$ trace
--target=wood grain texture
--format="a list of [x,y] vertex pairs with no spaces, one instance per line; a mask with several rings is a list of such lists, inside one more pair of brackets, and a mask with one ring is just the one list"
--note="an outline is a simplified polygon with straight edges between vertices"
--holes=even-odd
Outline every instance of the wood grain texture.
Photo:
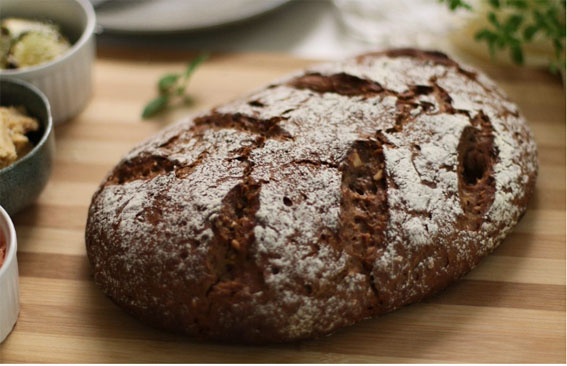
[[98,184],[123,155],[137,143],[184,115],[227,101],[312,62],[274,54],[218,54],[200,68],[189,84],[195,105],[177,108],[152,121],[141,121],[139,115],[143,104],[154,96],[154,83],[162,73],[181,69],[192,54],[181,52],[148,53],[144,51],[102,50],[96,63],[94,95],[88,107],[78,118],[56,128],[57,152],[54,171],[48,186],[35,205],[14,217],[18,236],[22,311],[14,331],[0,349],[0,362],[375,362],[565,362],[565,91],[561,82],[543,71],[512,68],[501,69],[485,64],[477,65],[497,81],[520,107],[533,129],[539,148],[540,168],[536,193],[529,210],[516,229],[497,250],[466,277],[437,296],[382,317],[362,322],[328,337],[293,344],[253,347],[203,342],[150,328],[124,313],[99,291],[92,281],[84,245],[84,230],[90,198]]

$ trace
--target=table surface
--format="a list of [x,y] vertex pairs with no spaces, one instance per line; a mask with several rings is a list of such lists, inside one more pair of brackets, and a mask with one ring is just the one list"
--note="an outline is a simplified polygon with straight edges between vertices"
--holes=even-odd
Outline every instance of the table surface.
[[19,242],[18,261],[20,266],[21,314],[14,331],[0,347],[0,361],[9,362],[471,362],[565,362],[565,90],[561,82],[543,70],[500,68],[486,64],[477,65],[495,79],[518,104],[530,123],[538,143],[540,167],[535,196],[527,213],[516,229],[497,250],[463,279],[429,300],[339,331],[332,336],[298,343],[257,347],[210,343],[153,329],[139,322],[115,306],[93,283],[85,253],[84,230],[90,199],[98,184],[123,155],[137,143],[184,115],[219,104],[312,62],[283,55],[242,53],[218,54],[198,69],[189,87],[195,102],[192,106],[179,107],[154,120],[143,121],[138,117],[145,102],[154,96],[154,83],[164,72],[180,70],[191,55],[180,52],[136,52],[108,50],[99,55],[95,68],[94,95],[87,109],[77,118],[56,128],[57,153],[53,174],[47,187],[35,205],[14,217]]

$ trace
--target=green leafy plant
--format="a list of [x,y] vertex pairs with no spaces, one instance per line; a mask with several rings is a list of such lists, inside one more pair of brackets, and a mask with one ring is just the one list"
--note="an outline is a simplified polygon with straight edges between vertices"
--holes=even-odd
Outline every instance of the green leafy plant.
[[180,102],[186,104],[191,103],[191,99],[187,92],[188,81],[198,66],[208,59],[209,55],[206,53],[202,53],[189,62],[185,70],[179,73],[169,73],[164,75],[158,80],[157,87],[159,95],[147,103],[144,108],[142,114],[142,118],[146,119],[150,118],[163,111],[176,102]]
[[[492,56],[499,50],[508,50],[512,61],[521,66],[524,62],[524,45],[533,41],[536,36],[540,36],[553,47],[554,54],[550,60],[550,70],[555,73],[565,68],[565,14],[566,0],[480,0],[486,2],[488,6],[487,18],[489,26],[476,32],[475,37],[477,41],[486,42]],[[452,11],[462,8],[470,11],[474,11],[473,7],[465,0],[438,0],[442,3],[446,3]]]

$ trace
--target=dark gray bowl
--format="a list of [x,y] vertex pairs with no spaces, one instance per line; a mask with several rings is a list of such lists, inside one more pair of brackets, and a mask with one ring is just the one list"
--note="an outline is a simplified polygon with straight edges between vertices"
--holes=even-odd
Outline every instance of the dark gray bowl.
[[35,201],[44,188],[51,173],[55,149],[52,117],[48,100],[37,88],[28,83],[21,81],[0,79],[0,106],[24,106],[28,114],[38,119],[40,123],[40,130],[29,135],[34,146],[33,150],[11,165],[0,170],[0,204],[11,216]]

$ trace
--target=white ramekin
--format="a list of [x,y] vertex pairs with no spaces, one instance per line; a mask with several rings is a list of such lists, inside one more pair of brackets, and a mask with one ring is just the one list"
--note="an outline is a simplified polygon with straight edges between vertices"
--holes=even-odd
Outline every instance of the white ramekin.
[[7,247],[6,255],[4,263],[0,268],[0,343],[2,343],[12,330],[17,320],[19,313],[19,288],[18,265],[16,256],[17,248],[17,241],[14,226],[9,216],[4,209],[0,206],[0,231],[6,243]]
[[60,57],[49,62],[32,67],[12,70],[0,70],[0,78],[14,78],[27,81],[36,86],[47,96],[51,106],[54,123],[57,124],[66,121],[80,113],[85,108],[92,91],[92,66],[95,54],[95,39],[94,32],[96,24],[95,13],[92,6],[88,0],[52,0],[48,1],[28,0],[0,0],[0,10],[2,18],[15,17],[50,20],[59,25],[64,33],[73,44],[70,50]]

